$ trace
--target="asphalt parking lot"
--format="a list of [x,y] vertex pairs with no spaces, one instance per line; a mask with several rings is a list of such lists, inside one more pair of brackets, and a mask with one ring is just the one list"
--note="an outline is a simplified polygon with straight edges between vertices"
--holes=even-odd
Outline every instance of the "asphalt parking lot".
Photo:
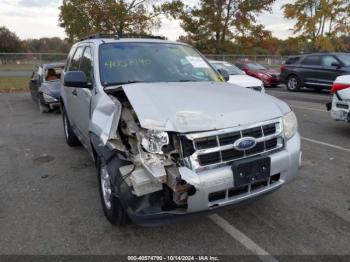
[[53,114],[39,114],[38,106],[31,101],[29,93],[0,94],[0,254],[150,254],[216,254],[252,254],[257,249],[273,256],[284,255],[350,255],[350,124],[333,121],[325,108],[325,103],[330,100],[329,94],[309,92],[290,93],[281,88],[268,89],[268,93],[284,100],[295,110],[299,121],[299,130],[302,137],[303,160],[299,176],[292,182],[264,198],[237,208],[230,208],[218,211],[215,216],[200,216],[175,224],[152,228],[145,228],[133,225],[120,228],[111,226],[104,217],[100,203],[96,173],[92,162],[83,148],[71,148],[66,145],[62,128],[61,115]]

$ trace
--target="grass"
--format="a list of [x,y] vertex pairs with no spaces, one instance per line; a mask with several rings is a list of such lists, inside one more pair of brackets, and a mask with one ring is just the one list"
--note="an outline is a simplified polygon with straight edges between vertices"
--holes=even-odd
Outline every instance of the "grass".
[[30,78],[26,77],[0,77],[0,93],[13,92],[24,91],[28,91],[29,89],[28,87]]
[[31,64],[0,64],[0,71],[20,71],[24,70],[25,71],[29,71],[33,70],[33,65]]

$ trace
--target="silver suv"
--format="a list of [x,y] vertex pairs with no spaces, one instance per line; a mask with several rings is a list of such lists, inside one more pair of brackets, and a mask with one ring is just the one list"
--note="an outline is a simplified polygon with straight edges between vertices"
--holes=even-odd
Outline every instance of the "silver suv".
[[224,82],[225,71],[217,72],[200,53],[187,44],[156,39],[129,39],[97,35],[89,37],[75,44],[70,51],[62,77],[61,104],[65,137],[70,146],[84,145],[96,163],[102,207],[107,218],[113,224],[124,224],[129,217],[135,223],[143,225],[153,225],[180,218],[186,215],[235,204],[252,199],[277,189],[297,175],[300,158],[300,139],[295,115],[287,104],[273,97]]

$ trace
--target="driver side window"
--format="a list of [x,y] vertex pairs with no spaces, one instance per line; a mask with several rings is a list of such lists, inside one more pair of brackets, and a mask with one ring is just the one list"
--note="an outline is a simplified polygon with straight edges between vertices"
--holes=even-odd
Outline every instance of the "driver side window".
[[92,83],[93,81],[93,60],[92,51],[90,47],[86,47],[80,62],[80,70],[84,72],[87,78],[88,82]]
[[333,56],[329,55],[325,56],[323,56],[322,59],[322,65],[325,66],[331,67],[333,63],[337,63],[339,64],[338,60]]
[[69,66],[68,71],[75,71],[79,70],[81,57],[82,57],[84,47],[80,46],[82,47],[78,47],[71,61]]

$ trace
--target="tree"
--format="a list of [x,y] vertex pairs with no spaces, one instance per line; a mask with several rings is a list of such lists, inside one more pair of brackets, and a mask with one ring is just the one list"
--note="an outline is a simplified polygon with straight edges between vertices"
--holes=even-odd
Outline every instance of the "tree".
[[121,36],[124,34],[150,34],[151,30],[160,27],[160,21],[159,17],[161,13],[161,6],[156,4],[154,0],[81,0],[63,0],[62,6],[60,8],[60,17],[59,15],[60,26],[64,28],[68,36],[71,41],[93,33],[101,32],[112,33],[116,32]]
[[53,37],[51,38],[30,39],[23,41],[23,50],[24,48],[26,52],[31,52],[36,53],[34,52],[45,53],[68,53],[70,49],[71,45],[65,40],[63,40],[57,37]]
[[277,39],[273,37],[271,31],[267,30],[261,25],[251,26],[249,35],[245,35],[236,37],[235,41],[239,47],[240,53],[249,54],[261,54],[259,55],[268,54],[275,54],[278,48],[278,44],[279,44]]
[[339,36],[350,33],[350,4],[349,0],[297,0],[292,4],[287,4],[283,6],[284,14],[287,19],[296,19],[297,21],[293,29],[294,33],[299,33],[311,39],[315,49],[323,49],[331,51],[332,47],[331,42],[336,40]]
[[216,52],[221,52],[225,50],[225,42],[236,36],[243,36],[249,34],[250,30],[255,26],[256,20],[256,15],[264,11],[271,11],[271,5],[276,0],[261,0],[257,1],[251,0],[200,0],[198,4],[193,6],[186,5],[180,0],[174,0],[174,1],[163,6],[164,9],[170,17],[180,20],[182,28],[189,34],[190,38],[205,45],[210,43],[214,43]]
[[0,52],[16,52],[20,51],[21,47],[21,42],[15,33],[11,32],[10,30],[3,26],[4,27],[0,27]]

